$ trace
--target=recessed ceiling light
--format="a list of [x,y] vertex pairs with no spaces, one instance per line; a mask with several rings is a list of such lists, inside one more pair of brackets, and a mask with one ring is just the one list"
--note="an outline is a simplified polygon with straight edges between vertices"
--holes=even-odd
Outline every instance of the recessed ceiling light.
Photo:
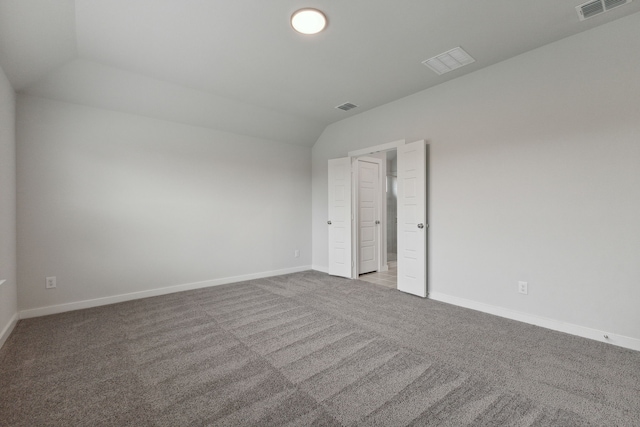
[[296,11],[291,17],[291,24],[294,29],[300,33],[309,35],[319,33],[326,27],[327,21],[326,17],[323,12],[316,9],[307,8]]

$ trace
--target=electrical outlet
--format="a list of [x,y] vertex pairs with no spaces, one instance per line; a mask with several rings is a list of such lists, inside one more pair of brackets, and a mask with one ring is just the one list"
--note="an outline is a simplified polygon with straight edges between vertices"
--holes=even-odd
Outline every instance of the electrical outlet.
[[518,292],[524,294],[528,294],[528,284],[527,282],[519,281],[518,284]]
[[294,252],[294,257],[297,258],[300,256],[300,251],[297,249],[295,249]]
[[56,277],[54,276],[50,276],[52,277],[46,277],[46,289],[49,289],[56,288]]

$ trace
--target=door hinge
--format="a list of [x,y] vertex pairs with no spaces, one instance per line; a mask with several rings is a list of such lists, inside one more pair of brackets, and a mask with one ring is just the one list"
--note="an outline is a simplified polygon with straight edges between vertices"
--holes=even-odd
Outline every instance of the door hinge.
[[352,268],[355,267],[355,264],[353,260],[351,263],[351,266]]

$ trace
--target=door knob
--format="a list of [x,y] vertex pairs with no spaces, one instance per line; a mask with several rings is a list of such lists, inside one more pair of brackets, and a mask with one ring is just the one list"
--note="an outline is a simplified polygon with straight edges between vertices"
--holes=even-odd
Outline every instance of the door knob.
[[424,224],[420,223],[416,226],[420,229],[423,229],[424,228]]
[[327,224],[330,225],[333,223],[329,220],[328,222],[327,220]]
[[377,220],[376,219],[375,224],[380,224],[380,222],[381,221]]

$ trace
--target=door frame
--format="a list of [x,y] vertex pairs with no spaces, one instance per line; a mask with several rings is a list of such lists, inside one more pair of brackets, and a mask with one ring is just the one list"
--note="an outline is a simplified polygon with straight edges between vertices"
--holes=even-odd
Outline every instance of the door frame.
[[352,261],[352,278],[358,279],[360,272],[360,247],[359,236],[360,232],[359,215],[359,161],[378,164],[378,196],[377,216],[380,223],[376,231],[378,242],[376,250],[378,253],[377,271],[386,271],[388,268],[386,257],[386,251],[382,250],[386,247],[386,198],[382,197],[383,188],[385,188],[385,184],[383,174],[383,169],[387,170],[385,164],[384,169],[382,159],[374,157],[361,156],[357,157],[351,157],[352,173],[352,196],[351,200],[352,204],[353,221],[352,226]]
[[348,157],[356,157],[375,153],[383,151],[387,151],[392,149],[396,149],[401,146],[407,144],[405,139],[395,141],[366,148],[361,149],[348,152]]
[[[351,180],[351,187],[347,186],[349,192],[351,192],[351,203],[346,203],[351,209],[351,218],[345,218],[351,227],[351,233],[349,233],[351,240],[351,279],[357,279],[358,275],[359,263],[354,262],[354,255],[359,258],[359,247],[358,234],[354,234],[354,230],[360,231],[356,221],[358,198],[353,194],[358,191],[359,184],[357,181],[357,174],[358,168],[354,166],[360,156],[361,157],[383,151],[387,151],[395,148],[398,149],[405,146],[405,140],[400,140],[389,143],[349,152],[347,157],[333,160],[342,162],[350,166],[351,172],[349,176]],[[428,297],[429,293],[428,285],[429,271],[429,240],[428,236],[429,226],[429,199],[430,193],[429,188],[430,184],[429,175],[429,145],[426,140],[420,140],[412,143],[411,145],[420,143],[424,145],[422,149],[424,161],[424,170],[419,174],[424,180],[424,198],[423,217],[415,218],[417,221],[422,220],[424,224],[416,223],[419,229],[425,229],[424,244],[423,255],[419,257],[424,259],[424,288],[417,291],[413,288],[401,289],[405,292],[423,297]],[[379,179],[386,179],[386,173],[381,172],[386,169],[386,163],[384,169],[379,171]],[[380,243],[386,245],[386,239],[380,239]],[[386,263],[386,250],[381,252],[384,256]],[[380,183],[380,193],[382,193],[383,183]],[[386,209],[383,209],[382,215],[386,216]],[[381,262],[383,257],[379,256],[377,261]],[[400,178],[400,164],[398,164],[399,170],[398,178]],[[386,207],[386,197],[382,198]],[[379,208],[381,210],[383,205],[381,202]],[[386,231],[386,218],[385,220],[385,233]],[[398,269],[401,267],[399,262]],[[406,147],[410,149],[415,147]],[[386,186],[386,181],[383,185]],[[405,221],[406,225],[409,222]],[[398,256],[401,256],[399,252]]]
[[[352,174],[355,168],[354,163],[358,157],[365,156],[376,153],[396,149],[406,144],[406,140],[402,139],[394,141],[348,152],[348,157],[352,158]],[[359,248],[358,235],[354,233],[358,223],[355,216],[358,212],[355,212],[353,217],[352,230],[352,260],[354,260],[352,267],[352,279],[357,279],[359,276],[359,270],[355,261],[359,255],[358,246]],[[386,250],[382,250],[383,257],[379,257],[379,262],[382,262],[384,256],[384,261],[379,271],[384,271],[388,270],[387,255]],[[381,247],[386,249],[386,223],[385,221],[382,233],[383,237],[380,241]],[[386,222],[386,196],[381,204],[382,213]],[[353,213],[358,200],[356,195],[352,192],[352,211]],[[352,175],[352,191],[353,191],[353,186],[357,187],[357,175]],[[379,189],[386,188],[386,181]],[[386,176],[382,178],[387,179]]]

